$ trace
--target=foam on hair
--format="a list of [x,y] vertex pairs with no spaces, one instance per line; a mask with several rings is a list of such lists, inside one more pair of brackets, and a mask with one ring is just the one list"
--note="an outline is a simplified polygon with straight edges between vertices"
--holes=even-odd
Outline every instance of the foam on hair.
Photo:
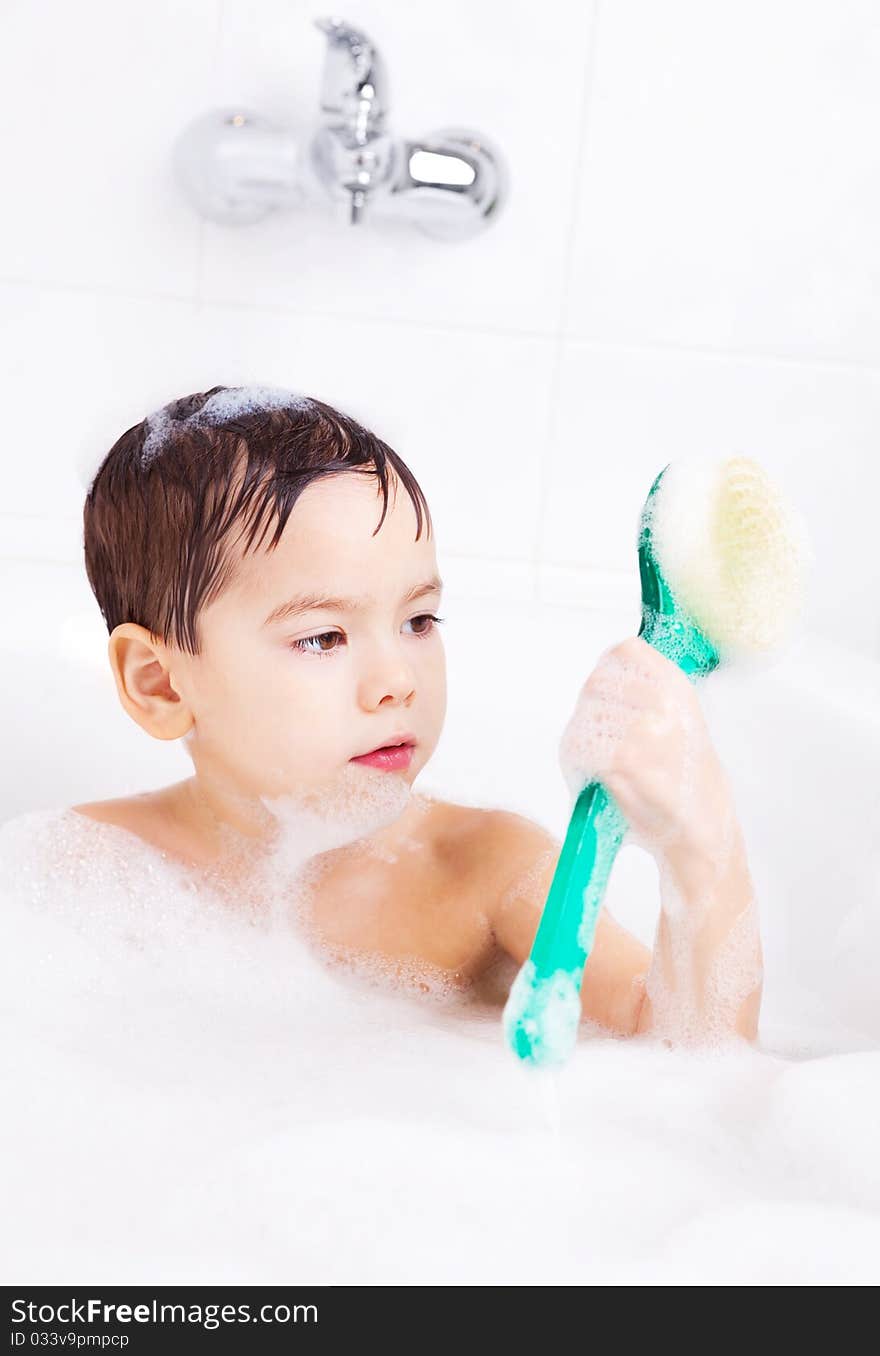
[[646,509],[656,558],[675,596],[722,654],[752,654],[774,647],[804,607],[806,569],[812,556],[805,522],[799,512],[785,502],[781,491],[757,462],[745,456],[734,456],[715,463],[689,458],[671,462]]
[[182,417],[174,413],[176,402],[163,406],[146,417],[146,436],[141,455],[141,466],[149,464],[161,451],[175,426],[220,427],[243,417],[272,410],[308,408],[312,403],[311,399],[301,393],[287,389],[263,385],[249,385],[226,388],[211,395],[201,407]]

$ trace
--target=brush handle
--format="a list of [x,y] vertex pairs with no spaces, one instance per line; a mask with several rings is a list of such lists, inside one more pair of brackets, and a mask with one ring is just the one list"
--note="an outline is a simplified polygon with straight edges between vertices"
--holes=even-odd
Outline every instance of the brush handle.
[[542,1066],[562,1064],[568,1059],[576,1039],[581,1013],[580,988],[610,872],[628,825],[605,786],[595,781],[585,786],[577,797],[532,948],[511,989],[504,1011],[503,1024],[509,1046],[520,1058]]

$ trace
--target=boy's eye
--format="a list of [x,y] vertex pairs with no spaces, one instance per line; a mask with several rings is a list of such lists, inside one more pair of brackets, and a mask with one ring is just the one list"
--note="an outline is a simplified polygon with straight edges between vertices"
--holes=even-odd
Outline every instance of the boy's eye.
[[308,653],[329,653],[338,646],[334,645],[323,645],[324,640],[333,641],[340,635],[336,632],[325,632],[318,635],[292,641],[291,644],[292,648]]
[[432,614],[422,614],[410,619],[410,624],[420,622],[425,622],[429,624],[423,629],[413,633],[418,636],[423,636],[431,633],[434,629],[436,625],[441,623],[445,620]]
[[[341,646],[333,642],[345,639],[341,632],[329,631],[289,642],[292,648],[304,653],[319,655],[330,654]],[[446,619],[430,614],[421,614],[410,619],[407,624],[422,623],[429,623],[424,629],[416,630],[413,634],[417,639],[431,634],[437,624],[441,624]]]

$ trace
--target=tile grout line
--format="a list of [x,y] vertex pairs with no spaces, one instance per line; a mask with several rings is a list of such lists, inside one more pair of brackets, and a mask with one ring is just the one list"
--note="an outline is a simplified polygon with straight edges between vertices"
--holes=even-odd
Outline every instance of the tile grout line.
[[563,262],[556,330],[553,340],[553,355],[549,389],[549,409],[546,457],[542,462],[532,553],[534,565],[534,595],[537,601],[543,600],[539,568],[558,440],[559,426],[559,403],[566,338],[564,327],[567,310],[567,297],[573,262],[579,201],[585,166],[585,158],[595,77],[600,5],[600,0],[594,0],[588,30],[584,78],[579,107],[579,120],[569,218],[563,251]]
[[96,299],[145,303],[169,303],[193,308],[196,314],[212,309],[283,315],[291,319],[320,320],[372,325],[461,338],[472,336],[525,341],[542,341],[582,347],[600,353],[645,355],[657,358],[678,357],[718,362],[788,367],[805,370],[880,377],[880,360],[836,359],[807,355],[799,356],[742,348],[720,348],[696,344],[632,342],[588,337],[563,329],[500,328],[487,325],[457,325],[428,324],[405,317],[372,316],[366,322],[362,314],[294,308],[263,302],[246,302],[234,299],[198,298],[193,295],[157,292],[133,292],[117,288],[0,275],[0,287],[15,287],[48,293],[81,295]]
[[[204,286],[207,221],[200,213],[199,222],[194,289],[194,300],[196,317],[201,318],[205,307]],[[210,69],[211,80],[215,78],[219,61],[225,18],[225,0],[217,0],[216,23]]]

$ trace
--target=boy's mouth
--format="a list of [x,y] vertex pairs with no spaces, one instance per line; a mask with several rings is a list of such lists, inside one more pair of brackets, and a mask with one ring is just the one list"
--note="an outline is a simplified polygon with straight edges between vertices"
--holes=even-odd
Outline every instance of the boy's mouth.
[[415,744],[415,735],[411,735],[408,730],[402,735],[393,735],[383,744],[377,744],[371,749],[365,749],[362,754],[355,754],[354,758],[366,758],[366,754],[376,754],[385,749],[399,749],[400,744]]
[[387,743],[354,757],[349,761],[368,762],[375,766],[386,767],[390,769],[404,768],[408,766],[411,759],[416,740],[414,735],[408,733],[394,737]]

